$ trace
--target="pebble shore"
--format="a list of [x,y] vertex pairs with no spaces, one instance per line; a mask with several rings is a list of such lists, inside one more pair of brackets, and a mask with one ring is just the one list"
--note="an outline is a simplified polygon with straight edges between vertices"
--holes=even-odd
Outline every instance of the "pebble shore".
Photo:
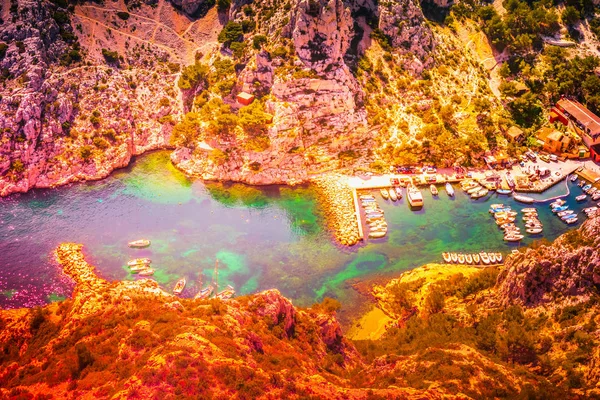
[[312,179],[321,204],[325,211],[326,221],[329,229],[334,235],[336,241],[345,246],[352,246],[360,241],[357,219],[356,218],[354,202],[351,188],[345,176],[335,174],[333,175],[324,175]]

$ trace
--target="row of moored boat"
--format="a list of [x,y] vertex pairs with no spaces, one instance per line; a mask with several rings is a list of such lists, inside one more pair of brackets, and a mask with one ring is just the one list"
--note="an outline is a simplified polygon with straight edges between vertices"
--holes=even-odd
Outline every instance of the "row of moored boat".
[[[365,213],[366,221],[369,231],[369,238],[383,238],[387,233],[387,222],[385,221],[384,212],[379,206],[373,195],[360,195],[360,201]],[[389,190],[388,199],[393,192],[395,198],[397,199],[397,193],[393,188]],[[381,189],[382,196],[385,189]]]
[[[154,275],[155,271],[151,266],[152,262],[150,258],[138,258],[128,261],[127,264],[131,273],[143,276],[150,276]],[[230,299],[235,293],[234,288],[229,284],[226,289],[215,294],[215,298],[224,299]],[[210,297],[214,290],[214,286],[210,285],[209,286],[200,290],[195,297],[197,299],[202,299]],[[186,285],[187,281],[185,276],[177,281],[173,289],[174,294],[179,295],[182,293]],[[130,242],[127,245],[132,248],[145,248],[150,246],[150,241],[146,239],[142,239]]]
[[496,252],[464,253],[466,254],[460,253],[446,252],[442,253],[442,257],[445,262],[449,263],[471,265],[477,265],[481,264],[486,265],[492,265],[501,264],[503,260],[502,253]]
[[[512,210],[512,207],[502,204],[491,204],[489,211],[493,216],[498,227],[503,231],[504,241],[511,242],[518,242],[524,238],[520,228],[515,224],[519,212]],[[542,233],[543,229],[543,225],[540,220],[536,208],[525,208],[520,211],[523,213],[522,219],[525,225],[525,232],[531,235],[537,235]]]
[[484,187],[474,180],[468,180],[461,182],[461,188],[468,194],[469,194],[472,199],[478,199],[484,197],[489,193],[489,189]]

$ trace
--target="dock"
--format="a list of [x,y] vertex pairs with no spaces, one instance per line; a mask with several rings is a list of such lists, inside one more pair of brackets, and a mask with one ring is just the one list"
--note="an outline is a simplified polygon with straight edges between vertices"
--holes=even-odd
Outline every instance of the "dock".
[[354,205],[355,209],[356,219],[358,227],[358,232],[359,238],[362,242],[363,241],[365,240],[363,226],[362,216],[360,210],[357,192],[356,188],[353,187],[352,190]]

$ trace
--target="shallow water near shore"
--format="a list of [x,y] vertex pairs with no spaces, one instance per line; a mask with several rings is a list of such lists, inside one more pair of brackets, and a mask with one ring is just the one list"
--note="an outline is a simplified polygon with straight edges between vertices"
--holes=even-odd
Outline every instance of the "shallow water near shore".
[[[292,188],[281,186],[255,187],[238,184],[205,183],[189,180],[170,164],[168,152],[156,152],[137,159],[130,167],[118,171],[103,181],[77,184],[52,190],[38,190],[0,200],[0,307],[8,308],[38,305],[68,297],[73,287],[53,262],[52,252],[59,243],[67,241],[82,243],[87,260],[97,267],[99,275],[108,280],[134,279],[125,264],[131,258],[150,257],[156,273],[154,278],[169,292],[176,280],[183,276],[189,281],[182,296],[193,297],[202,285],[212,281],[215,259],[219,260],[218,282],[221,288],[231,283],[241,295],[275,287],[300,306],[307,306],[327,295],[342,300],[345,310],[352,309],[358,296],[350,285],[354,280],[387,276],[431,262],[439,262],[443,251],[477,252],[485,249],[508,253],[519,244],[506,244],[488,211],[490,203],[506,203],[518,210],[529,206],[517,203],[509,197],[494,195],[474,201],[456,187],[456,198],[449,198],[443,190],[433,199],[428,190],[423,190],[425,206],[421,211],[410,211],[405,199],[396,202],[377,200],[384,210],[389,226],[389,236],[347,249],[336,245],[324,227],[322,211],[310,186]],[[542,238],[551,240],[585,220],[583,214],[578,224],[568,227],[554,215],[546,203],[537,205],[544,228],[543,236],[527,237],[520,246]],[[577,204],[573,198],[582,191],[569,182],[572,189],[568,204],[576,211],[591,206],[591,202]],[[149,248],[136,250],[127,247],[127,241],[148,238],[153,242]],[[536,198],[547,198],[565,193],[567,188],[564,181]]]

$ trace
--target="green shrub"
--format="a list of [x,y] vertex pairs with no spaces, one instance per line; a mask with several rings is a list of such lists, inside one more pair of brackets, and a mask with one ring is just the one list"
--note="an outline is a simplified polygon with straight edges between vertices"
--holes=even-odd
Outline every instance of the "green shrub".
[[178,86],[180,89],[187,90],[198,87],[198,85],[202,84],[207,85],[207,78],[209,73],[209,69],[206,65],[196,62],[195,64],[188,66],[184,67],[182,72],[178,81]]
[[266,113],[264,109],[264,105],[259,101],[255,101],[251,104],[241,108],[238,112],[239,123],[246,133],[252,136],[258,136],[266,133],[268,126],[268,122],[270,118]]
[[121,19],[125,21],[126,21],[130,18],[130,14],[127,12],[119,11],[118,13],[117,11],[117,16]]
[[93,150],[91,146],[86,145],[81,147],[79,152],[81,157],[84,161],[88,161],[91,158]]
[[249,33],[255,30],[256,26],[256,22],[253,20],[243,20],[242,23],[242,31],[245,33]]
[[241,24],[233,21],[229,21],[224,27],[218,36],[218,41],[227,45],[231,44],[233,42],[239,42],[243,40],[243,29]]
[[267,42],[268,41],[266,36],[264,35],[255,35],[253,38],[253,48],[257,50],[260,50],[262,46],[266,44]]
[[287,56],[287,48],[283,46],[279,46],[272,51],[271,54],[273,57],[284,58]]
[[67,14],[65,12],[59,11],[57,11],[53,13],[53,18],[57,23],[57,24],[61,25],[66,23],[69,22],[69,18]]
[[94,137],[93,140],[93,144],[97,147],[101,149],[105,149],[109,147],[110,145],[110,143],[105,139],[101,137]]
[[11,162],[11,164],[10,169],[15,172],[17,173],[21,173],[23,172],[25,168],[23,162],[20,160],[15,160]]
[[235,43],[231,43],[230,48],[232,50],[234,57],[238,58],[238,59],[243,57],[245,51],[246,45],[244,42],[233,42]]
[[217,5],[218,11],[223,12],[227,11],[229,8],[231,4],[231,0],[217,0]]
[[102,50],[102,54],[106,61],[109,62],[116,62],[119,60],[119,56],[118,52],[114,51],[111,51],[107,49],[103,48]]
[[171,134],[170,143],[175,146],[187,147],[191,147],[198,139],[200,131],[199,130],[199,126],[197,120],[197,113],[189,113],[184,116],[183,120],[175,125]]

